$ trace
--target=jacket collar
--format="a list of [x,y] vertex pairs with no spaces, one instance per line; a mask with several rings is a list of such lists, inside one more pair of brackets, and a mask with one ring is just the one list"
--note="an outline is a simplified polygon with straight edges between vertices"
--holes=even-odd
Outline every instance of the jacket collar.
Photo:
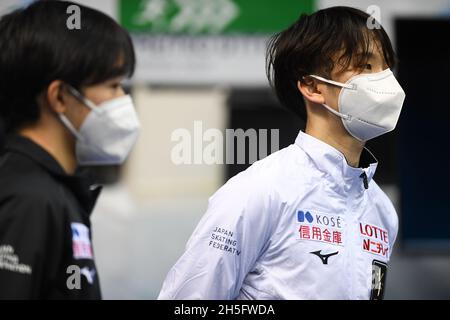
[[83,168],[78,168],[74,175],[68,175],[57,161],[44,149],[30,139],[17,135],[12,135],[7,138],[4,150],[4,152],[13,152],[22,154],[30,159],[41,167],[63,184],[72,192],[86,213],[90,214],[101,191],[101,187],[94,187],[94,179],[89,169]]
[[347,184],[352,184],[358,179],[363,187],[363,179],[361,176],[364,172],[367,177],[367,185],[371,181],[376,171],[378,165],[378,161],[370,151],[366,148],[363,149],[360,160],[360,167],[358,168],[353,167],[348,164],[343,154],[333,147],[318,139],[300,131],[295,143],[298,146],[308,155],[315,164],[319,170],[332,176],[334,180],[339,182],[343,180]]

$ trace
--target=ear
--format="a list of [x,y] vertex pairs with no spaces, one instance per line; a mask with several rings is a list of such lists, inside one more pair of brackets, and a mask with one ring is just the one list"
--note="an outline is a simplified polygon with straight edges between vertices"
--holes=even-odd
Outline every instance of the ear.
[[303,80],[297,82],[297,87],[304,97],[304,98],[313,103],[319,104],[323,104],[325,103],[325,99],[320,89],[319,89],[315,80],[310,78],[311,77],[304,77]]
[[60,80],[56,80],[51,82],[47,89],[45,96],[49,107],[51,110],[57,113],[62,113],[66,112],[68,99],[68,94],[64,87],[64,83]]

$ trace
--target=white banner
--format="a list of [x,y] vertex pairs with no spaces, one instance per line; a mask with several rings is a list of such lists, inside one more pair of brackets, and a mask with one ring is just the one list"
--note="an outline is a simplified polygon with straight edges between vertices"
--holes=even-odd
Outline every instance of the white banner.
[[133,37],[136,48],[138,62],[134,82],[165,85],[169,84],[176,85],[198,85],[253,86],[267,86],[268,84],[265,73],[265,54],[267,37],[259,36],[180,36],[134,35]]

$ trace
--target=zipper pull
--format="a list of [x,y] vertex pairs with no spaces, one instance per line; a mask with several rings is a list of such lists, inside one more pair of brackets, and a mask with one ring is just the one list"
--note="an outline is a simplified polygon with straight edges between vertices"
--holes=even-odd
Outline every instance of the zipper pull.
[[364,179],[363,180],[365,190],[366,189],[368,189],[368,180],[367,175],[365,171],[362,171],[364,172],[360,175],[360,178]]

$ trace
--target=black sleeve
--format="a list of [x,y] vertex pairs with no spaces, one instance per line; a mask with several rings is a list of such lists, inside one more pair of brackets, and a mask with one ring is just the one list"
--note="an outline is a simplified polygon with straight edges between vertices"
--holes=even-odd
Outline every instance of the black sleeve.
[[0,299],[38,299],[45,298],[45,294],[55,281],[63,254],[64,233],[65,233],[63,215],[57,207],[49,201],[36,196],[28,197],[20,197],[16,196],[0,202]]

